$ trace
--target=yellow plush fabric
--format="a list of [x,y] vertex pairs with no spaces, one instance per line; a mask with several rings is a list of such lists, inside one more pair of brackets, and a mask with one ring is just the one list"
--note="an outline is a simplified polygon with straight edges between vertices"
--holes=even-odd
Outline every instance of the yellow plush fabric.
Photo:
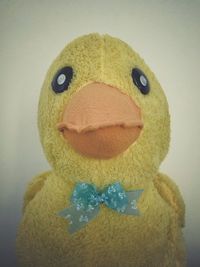
[[[52,170],[36,177],[30,184],[25,195],[23,216],[18,231],[16,245],[18,259],[20,266],[47,267],[75,266],[90,267],[130,267],[166,267],[185,266],[185,248],[181,228],[184,223],[184,204],[177,186],[166,176],[159,172],[159,166],[168,151],[170,135],[170,120],[167,102],[163,91],[154,74],[137,53],[124,42],[108,35],[90,34],[78,38],[66,46],[48,70],[41,92],[39,104],[38,123],[42,146]],[[97,159],[84,156],[75,151],[63,137],[56,127],[62,116],[64,108],[78,91],[86,85],[93,82],[103,83],[118,88],[121,92],[130,96],[141,110],[144,126],[139,137],[127,150],[115,157],[108,159]],[[100,189],[116,181],[120,182],[126,190],[144,189],[138,203],[138,207],[141,213],[140,217],[121,214],[101,205],[99,214],[83,228],[73,234],[67,233],[68,221],[56,215],[58,211],[70,205],[70,196],[77,181],[93,183]],[[74,75],[67,91],[56,95],[51,86],[51,82],[57,70],[65,66],[71,66],[74,71]],[[141,94],[132,81],[131,72],[134,67],[140,68],[148,78],[151,89],[148,95]]]

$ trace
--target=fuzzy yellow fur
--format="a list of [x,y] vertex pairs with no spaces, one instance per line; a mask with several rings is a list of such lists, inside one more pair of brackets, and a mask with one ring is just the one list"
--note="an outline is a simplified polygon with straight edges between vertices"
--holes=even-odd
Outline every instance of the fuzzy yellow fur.
[[[38,123],[42,145],[48,160],[52,167],[52,171],[39,175],[28,187],[24,200],[24,211],[17,235],[17,255],[21,266],[56,267],[64,266],[101,267],[107,266],[142,267],[154,267],[161,266],[166,267],[185,266],[185,251],[181,228],[184,223],[184,204],[181,196],[175,184],[166,176],[159,173],[159,166],[167,153],[170,139],[170,120],[167,102],[163,91],[155,76],[139,55],[126,44],[118,39],[105,35],[91,34],[79,38],[67,45],[53,63],[47,73],[41,92],[38,115]],[[138,140],[123,153],[111,159],[101,160],[86,157],[74,151],[55,127],[60,120],[64,107],[78,90],[90,82],[101,82],[115,87],[130,96],[141,109],[144,127]],[[70,205],[69,199],[77,181],[93,183],[100,188],[116,181],[120,181],[126,190],[145,189],[137,204],[142,216],[133,216],[121,214],[102,205],[99,214],[83,228],[72,235],[67,232],[68,221],[56,215],[56,212]],[[51,87],[51,82],[56,71],[64,66],[71,66],[74,70],[74,75],[68,90],[56,96]],[[150,95],[142,95],[132,82],[131,73],[133,67],[139,67],[147,76],[151,87]]]

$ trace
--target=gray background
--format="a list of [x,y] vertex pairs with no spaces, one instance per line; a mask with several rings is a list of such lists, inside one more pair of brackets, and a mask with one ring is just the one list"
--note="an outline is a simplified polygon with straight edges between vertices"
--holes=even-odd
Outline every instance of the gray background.
[[200,109],[199,101],[200,97],[200,55],[199,51],[200,35],[200,1],[130,1],[126,0],[120,1],[66,1],[41,1],[19,1],[0,1],[0,105],[0,123],[1,127],[0,150],[1,169],[0,192],[0,265],[4,267],[9,266],[16,266],[14,253],[16,229],[21,216],[22,199],[27,184],[33,176],[50,168],[42,152],[39,141],[36,122],[37,106],[40,90],[47,68],[65,44],[80,35],[92,32],[107,33],[120,38],[130,44],[134,49],[138,51],[157,76],[166,93],[170,107],[172,126],[172,137],[170,151],[160,169],[171,176],[180,188],[186,203],[186,227],[184,231],[187,246],[189,267],[200,266],[200,217],[199,213],[200,197],[200,167],[200,125],[199,121]]

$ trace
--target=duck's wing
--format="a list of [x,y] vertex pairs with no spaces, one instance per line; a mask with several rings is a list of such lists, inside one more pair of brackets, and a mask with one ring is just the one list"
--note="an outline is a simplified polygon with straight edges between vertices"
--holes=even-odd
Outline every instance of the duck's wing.
[[24,196],[23,207],[23,214],[27,205],[35,196],[42,188],[44,184],[45,181],[51,172],[52,171],[48,171],[43,173],[42,173],[39,175],[34,177],[28,185]]
[[184,227],[185,223],[185,205],[183,199],[179,190],[177,186],[167,175],[160,173],[158,173],[154,180],[154,184],[161,197],[172,207],[177,214],[181,227]]

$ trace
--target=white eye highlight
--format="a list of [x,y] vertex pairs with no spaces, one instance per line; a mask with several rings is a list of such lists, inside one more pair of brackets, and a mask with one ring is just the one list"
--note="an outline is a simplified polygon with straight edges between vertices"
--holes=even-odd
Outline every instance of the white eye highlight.
[[65,74],[60,74],[57,79],[58,86],[59,85],[65,84],[64,83],[66,79],[66,78]]
[[140,81],[143,86],[146,86],[147,84],[147,80],[145,76],[141,75],[140,77]]

